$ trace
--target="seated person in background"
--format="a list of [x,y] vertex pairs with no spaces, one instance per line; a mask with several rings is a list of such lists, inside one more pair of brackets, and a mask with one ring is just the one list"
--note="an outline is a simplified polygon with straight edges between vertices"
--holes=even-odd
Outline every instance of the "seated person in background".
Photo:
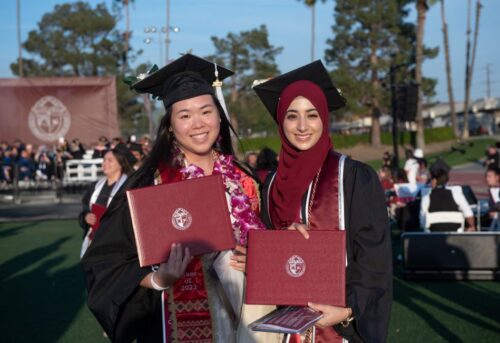
[[414,156],[418,164],[418,168],[416,176],[416,179],[417,183],[426,184],[428,183],[429,179],[429,174],[427,161],[424,157],[423,150],[421,149],[415,149],[414,154]]
[[384,191],[392,190],[394,186],[394,182],[393,182],[390,168],[386,166],[383,166],[379,171],[378,173],[381,184]]
[[72,140],[69,146],[69,151],[71,155],[72,155],[74,159],[82,159],[86,152],[84,147],[83,145],[78,138],[76,138]]
[[473,213],[460,187],[450,187],[446,185],[449,179],[449,167],[442,162],[440,166],[433,166],[431,169],[431,182],[432,190],[427,194],[422,197],[420,211],[420,227],[427,231],[457,231],[462,225],[451,220],[448,222],[446,217],[447,213],[443,213],[443,220],[438,222],[427,225],[428,217],[430,213],[441,212],[453,212],[461,213],[465,219],[467,224],[466,231],[475,231],[475,226]]
[[254,151],[250,152],[248,152],[245,157],[245,162],[248,167],[251,168],[252,171],[255,171],[257,166],[257,160],[258,154]]
[[392,170],[392,166],[393,156],[387,151],[385,151],[383,155],[382,166],[383,167],[387,167],[391,170]]
[[109,149],[109,143],[108,139],[104,136],[100,136],[98,140],[98,144],[94,149],[94,151],[92,157],[93,159],[102,158],[103,158],[106,153]]
[[36,169],[36,180],[51,180],[52,176],[54,172],[54,167],[53,162],[45,145],[41,145],[35,157]]
[[125,144],[125,143],[121,137],[115,137],[111,139],[110,145],[110,149],[114,149],[116,146],[120,145]]
[[406,161],[404,166],[404,170],[406,173],[408,181],[408,183],[414,184],[417,183],[417,176],[419,168],[419,164],[416,158],[415,158],[413,150],[409,149],[407,150],[406,151]]
[[135,161],[132,166],[134,170],[137,170],[141,166],[143,161],[145,157],[145,155],[140,144],[136,143],[131,143],[129,147],[131,154],[135,157]]
[[21,152],[21,156],[18,161],[19,173],[19,180],[21,180],[28,181],[33,179],[36,168],[35,169],[35,164],[28,151],[26,150],[22,150]]
[[500,222],[498,216],[499,211],[500,213],[500,170],[497,168],[492,166],[487,169],[485,176],[486,183],[488,184],[489,190],[489,215],[492,220],[489,229],[495,231],[500,231]]
[[259,181],[263,185],[268,174],[272,171],[276,170],[278,163],[277,155],[272,149],[265,147],[260,152],[257,158],[257,167],[256,173]]
[[496,146],[494,145],[489,145],[486,151],[486,156],[485,160],[483,164],[486,168],[493,167],[499,168],[499,157],[500,157]]

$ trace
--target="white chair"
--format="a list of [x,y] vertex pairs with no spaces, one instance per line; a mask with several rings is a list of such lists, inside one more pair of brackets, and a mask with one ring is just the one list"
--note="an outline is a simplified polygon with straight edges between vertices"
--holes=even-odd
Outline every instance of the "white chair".
[[443,211],[437,212],[430,212],[426,213],[425,228],[426,231],[430,231],[429,229],[432,224],[461,224],[457,231],[458,232],[464,232],[464,217],[461,212]]
[[70,160],[66,162],[66,168],[64,178],[64,183],[69,184],[87,182],[97,181],[103,175],[102,170],[102,163],[103,159],[91,159],[89,160]]

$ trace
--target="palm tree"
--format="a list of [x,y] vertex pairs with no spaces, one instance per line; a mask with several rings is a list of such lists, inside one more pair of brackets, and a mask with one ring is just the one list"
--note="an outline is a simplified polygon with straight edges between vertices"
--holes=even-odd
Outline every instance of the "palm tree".
[[444,0],[440,0],[441,7],[442,29],[444,42],[445,58],[446,66],[447,84],[452,124],[454,136],[455,138],[459,137],[459,133],[458,128],[456,115],[455,104],[452,86],[451,71],[451,67],[449,51],[448,30],[445,14]]
[[129,6],[130,2],[132,2],[135,0],[114,0],[120,5],[124,7],[125,11],[126,24],[126,28],[124,40],[124,57],[123,70],[125,69],[128,62],[127,57],[128,52],[129,48],[130,28],[130,23]]
[[[315,52],[314,54],[315,48],[315,25],[316,20],[315,15],[315,7],[317,0],[297,0],[299,1],[303,1],[305,5],[311,9],[311,61],[314,61],[315,57]],[[325,2],[325,0],[321,1]]]
[[421,89],[422,81],[422,70],[424,46],[423,42],[425,21],[426,21],[426,14],[429,6],[426,0],[416,0],[417,18],[416,48],[416,50],[415,80],[419,88],[417,99],[417,106],[416,119],[417,133],[416,142],[417,148],[423,149],[425,148],[424,129],[424,125],[422,113],[422,93]]
[[467,139],[469,136],[469,127],[468,123],[470,100],[470,90],[472,78],[475,59],[475,55],[477,47],[478,34],[480,13],[482,6],[479,0],[476,1],[476,19],[475,26],[474,39],[472,53],[472,57],[469,64],[470,46],[470,0],[468,0],[468,4],[467,35],[466,67],[466,84],[464,105],[464,109],[462,139]]

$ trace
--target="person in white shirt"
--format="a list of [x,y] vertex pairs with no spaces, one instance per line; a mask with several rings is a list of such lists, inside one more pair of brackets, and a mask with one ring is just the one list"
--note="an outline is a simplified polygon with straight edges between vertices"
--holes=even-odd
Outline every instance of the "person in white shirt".
[[[409,149],[406,152],[406,157],[407,159],[404,166],[404,169],[406,173],[408,181],[408,183],[415,184],[417,181],[417,176],[419,169],[419,164],[417,160],[414,156],[413,150]],[[419,150],[421,149],[416,149]]]
[[493,231],[500,231],[500,222],[498,213],[500,212],[500,170],[494,166],[489,166],[485,174],[485,180],[488,185],[489,189],[489,197],[490,195],[489,204],[489,215],[491,219],[491,223],[489,229]]
[[[453,212],[461,213],[465,219],[467,225],[465,231],[475,231],[475,226],[473,213],[464,195],[460,186],[447,186],[449,177],[447,168],[431,168],[431,180],[432,190],[423,196],[421,201],[420,216],[420,226],[426,231],[455,231],[461,227],[461,224],[451,220],[447,221],[447,217]],[[444,218],[438,222],[428,224],[429,213],[441,212]]]

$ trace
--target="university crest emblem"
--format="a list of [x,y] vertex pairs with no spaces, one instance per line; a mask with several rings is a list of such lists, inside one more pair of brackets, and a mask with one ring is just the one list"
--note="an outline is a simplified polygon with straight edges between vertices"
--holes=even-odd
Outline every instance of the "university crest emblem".
[[190,213],[190,212],[183,208],[178,208],[173,212],[172,217],[172,223],[175,228],[179,230],[185,230],[189,228],[191,226],[192,222],[192,217]]

